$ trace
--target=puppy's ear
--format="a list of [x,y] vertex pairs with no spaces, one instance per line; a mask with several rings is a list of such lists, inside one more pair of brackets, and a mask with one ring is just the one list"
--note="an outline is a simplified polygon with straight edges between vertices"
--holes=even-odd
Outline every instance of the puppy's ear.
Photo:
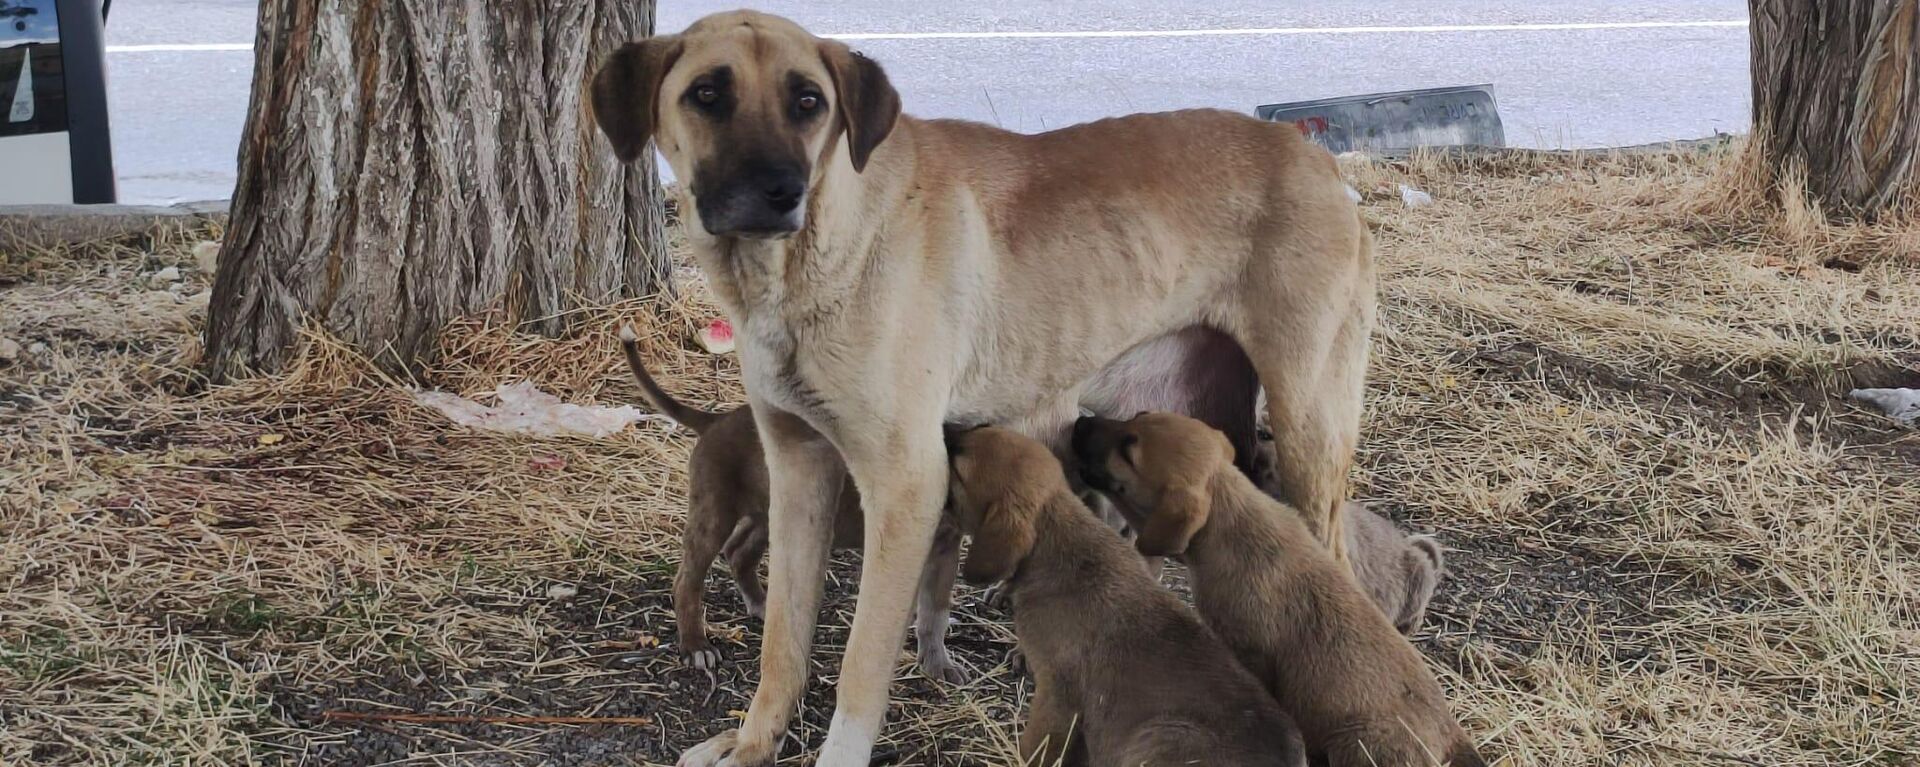
[[1151,557],[1175,556],[1185,553],[1192,538],[1206,523],[1210,509],[1210,499],[1201,485],[1187,485],[1166,490],[1140,530],[1135,542],[1137,550],[1143,555]]
[[679,56],[683,47],[679,35],[663,35],[625,44],[607,58],[593,78],[591,89],[591,99],[595,120],[622,162],[631,162],[641,156],[658,123],[659,88],[665,75]]
[[898,93],[891,85],[885,72],[876,62],[835,41],[822,41],[821,54],[832,78],[839,104],[839,117],[848,137],[852,165],[856,172],[863,171],[871,154],[891,132],[901,111]]
[[1000,582],[1012,578],[1021,562],[1028,556],[1034,544],[1035,533],[1030,518],[1002,502],[994,502],[987,505],[967,551],[961,575],[968,583],[985,584]]

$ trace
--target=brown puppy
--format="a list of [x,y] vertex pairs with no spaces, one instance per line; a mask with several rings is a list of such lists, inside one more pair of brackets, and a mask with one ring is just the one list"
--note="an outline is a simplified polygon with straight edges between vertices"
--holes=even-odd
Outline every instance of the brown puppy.
[[1443,572],[1443,549],[1432,535],[1405,533],[1385,517],[1359,503],[1349,502],[1341,515],[1350,547],[1350,563],[1354,576],[1400,633],[1409,636],[1418,630]]
[[[706,635],[704,606],[705,578],[717,555],[725,555],[749,615],[764,617],[766,593],[758,569],[768,547],[769,480],[755,421],[747,407],[716,414],[683,404],[659,387],[643,364],[631,326],[620,331],[627,362],[645,397],[659,412],[700,435],[690,457],[689,507],[683,533],[683,557],[675,578],[673,600],[680,650],[693,666],[707,670],[718,665],[720,655]],[[959,533],[950,521],[942,520],[920,580],[914,618],[919,664],[925,676],[964,685],[967,675],[953,662],[944,642],[951,611],[951,595],[958,561]],[[862,513],[857,490],[847,481],[837,508],[833,544],[836,549],[859,548],[863,537]]]
[[1036,682],[1029,715],[1018,745],[1024,765],[1163,766],[1167,765],[1305,765],[1297,730],[1261,686],[1186,606],[1150,577],[1142,560],[1072,493],[1056,458],[1044,445],[1006,429],[987,427],[963,431],[948,428],[952,503],[962,529],[972,536],[962,575],[972,583],[1007,581],[1015,616],[1015,629]]
[[[1402,635],[1412,635],[1423,622],[1426,609],[1440,581],[1444,566],[1443,549],[1432,535],[1404,533],[1385,517],[1360,503],[1349,501],[1340,516],[1349,546],[1350,564],[1356,578]],[[1270,441],[1263,440],[1257,445],[1254,461],[1256,483],[1262,488],[1274,487],[1276,457]]]
[[1171,413],[1146,413],[1124,422],[1088,417],[1076,424],[1075,445],[1087,482],[1108,495],[1139,532],[1135,545],[1148,555],[1182,556],[1188,564],[1198,612],[1299,723],[1310,755],[1337,767],[1374,767],[1445,764],[1460,767],[1484,765],[1470,738],[1448,711],[1442,691],[1423,659],[1316,540],[1296,510],[1268,496],[1232,465],[1234,451],[1224,435],[1198,421]]

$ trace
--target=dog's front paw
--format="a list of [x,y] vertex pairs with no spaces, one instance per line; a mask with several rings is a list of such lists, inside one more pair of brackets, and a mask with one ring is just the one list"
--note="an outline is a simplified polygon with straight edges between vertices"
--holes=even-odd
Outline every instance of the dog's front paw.
[[686,664],[694,668],[704,671],[716,670],[721,664],[721,654],[709,641],[703,638],[699,641],[691,643],[683,642],[681,649],[681,655]]
[[1006,662],[1013,673],[1019,677],[1024,677],[1028,675],[1028,666],[1023,651],[1017,646],[1010,651],[1006,657]]
[[944,647],[933,651],[922,652],[919,658],[919,666],[923,676],[955,686],[965,685],[969,680],[969,675],[956,664]]
[[768,744],[757,747],[741,738],[739,730],[731,729],[716,735],[682,754],[676,763],[676,767],[765,767],[774,763],[774,745]]
[[764,620],[766,613],[766,607],[764,598],[744,597],[743,600],[745,612],[752,618],[758,620]]

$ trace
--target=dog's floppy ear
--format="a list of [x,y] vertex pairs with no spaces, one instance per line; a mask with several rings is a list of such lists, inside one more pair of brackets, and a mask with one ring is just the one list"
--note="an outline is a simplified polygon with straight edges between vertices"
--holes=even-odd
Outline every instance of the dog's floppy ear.
[[852,165],[856,172],[863,171],[872,152],[889,134],[897,121],[901,108],[898,94],[878,63],[836,41],[822,41],[821,46],[823,59],[831,75],[839,104],[839,117],[847,134]]
[[1210,499],[1202,485],[1187,485],[1166,490],[1155,507],[1147,517],[1135,540],[1136,549],[1145,556],[1160,557],[1180,555],[1186,551],[1191,539],[1205,525],[1210,509]]
[[665,75],[679,56],[683,47],[679,35],[663,35],[625,44],[606,59],[592,80],[591,99],[595,120],[622,162],[631,162],[640,157],[658,122],[659,87]]
[[988,503],[968,548],[961,575],[968,583],[983,584],[999,582],[1011,579],[1034,545],[1035,533],[1030,518],[1002,502]]

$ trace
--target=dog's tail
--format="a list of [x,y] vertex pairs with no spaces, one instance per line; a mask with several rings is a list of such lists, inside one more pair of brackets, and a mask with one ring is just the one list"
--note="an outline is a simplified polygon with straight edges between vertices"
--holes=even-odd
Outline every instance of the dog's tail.
[[641,358],[637,343],[637,335],[629,322],[623,325],[620,332],[621,341],[627,362],[645,397],[656,410],[697,433],[703,434],[722,414],[711,412],[687,405],[675,399],[659,386],[647,370]]

